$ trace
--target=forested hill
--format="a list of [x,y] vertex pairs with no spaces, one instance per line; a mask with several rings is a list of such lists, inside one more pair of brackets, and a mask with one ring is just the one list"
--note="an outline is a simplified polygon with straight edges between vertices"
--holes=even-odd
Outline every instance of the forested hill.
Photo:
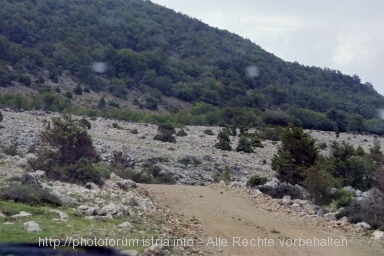
[[[377,109],[384,108],[384,97],[378,94],[369,83],[362,84],[358,76],[343,75],[340,71],[307,66],[286,62],[266,51],[251,41],[229,32],[210,27],[202,22],[147,1],[137,0],[0,0],[0,85],[6,87],[18,82],[37,89],[46,86],[39,73],[48,70],[50,80],[57,82],[63,73],[68,73],[85,88],[89,88],[94,91],[106,91],[119,98],[129,99],[130,91],[136,88],[148,94],[146,106],[150,109],[160,102],[162,95],[176,98],[191,103],[204,102],[197,105],[204,109],[199,114],[227,107],[258,109],[263,112],[264,121],[273,124],[285,124],[289,122],[300,124],[305,128],[352,130],[377,130],[382,124],[376,117]],[[94,62],[99,63],[96,69],[91,68]]]

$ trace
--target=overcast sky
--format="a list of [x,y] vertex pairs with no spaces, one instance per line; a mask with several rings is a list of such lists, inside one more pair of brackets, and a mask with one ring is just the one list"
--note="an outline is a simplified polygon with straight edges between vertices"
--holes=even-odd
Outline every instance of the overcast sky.
[[384,70],[382,62],[384,58],[384,0],[378,0],[291,0],[279,1],[275,0],[151,0],[153,2],[198,19],[211,26],[230,31],[250,40],[269,52],[287,61],[296,61],[303,65],[323,67],[339,70],[343,73],[351,75],[357,74],[363,82],[371,82],[377,91],[384,96]]

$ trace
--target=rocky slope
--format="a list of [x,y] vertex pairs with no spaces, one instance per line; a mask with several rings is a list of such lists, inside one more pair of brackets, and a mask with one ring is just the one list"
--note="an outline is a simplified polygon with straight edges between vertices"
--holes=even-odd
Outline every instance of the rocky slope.
[[[90,122],[92,126],[89,132],[103,161],[110,162],[115,150],[120,151],[135,165],[133,169],[140,171],[148,159],[155,158],[164,160],[155,164],[161,171],[174,177],[178,184],[189,185],[212,184],[215,173],[220,176],[226,166],[230,167],[232,180],[237,182],[228,187],[220,185],[224,191],[230,191],[268,211],[278,212],[281,219],[295,217],[301,227],[308,225],[324,230],[341,229],[345,236],[354,235],[360,239],[365,231],[364,227],[348,225],[344,221],[336,222],[334,216],[321,214],[307,202],[297,202],[288,198],[277,200],[258,194],[257,190],[252,191],[244,188],[244,182],[255,173],[271,178],[274,174],[270,167],[270,163],[279,143],[263,140],[264,148],[255,148],[255,153],[248,154],[234,151],[222,151],[213,147],[220,128],[212,127],[187,126],[183,129],[189,134],[184,137],[177,137],[177,143],[165,143],[152,139],[157,133],[157,125],[123,122],[99,118]],[[42,173],[38,172],[33,174],[38,179],[42,186],[51,189],[66,204],[71,205],[74,213],[88,220],[103,220],[123,216],[137,216],[145,220],[148,229],[157,236],[168,237],[182,235],[198,239],[206,237],[206,231],[200,223],[176,208],[170,207],[165,198],[148,191],[153,189],[113,175],[102,188],[90,183],[85,187],[54,181],[45,180]],[[36,112],[15,112],[3,110],[4,119],[1,124],[0,139],[4,148],[15,142],[19,144],[20,154],[12,157],[1,153],[0,164],[0,177],[2,185],[6,184],[5,179],[20,175],[25,172],[26,159],[31,156],[25,153],[31,146],[39,144],[39,135],[43,120],[49,120],[53,113]],[[373,144],[374,137],[369,135],[358,135],[342,133],[337,140],[347,142],[357,147],[359,145],[368,150]],[[215,253],[213,248],[198,248],[187,246],[174,247],[171,253],[180,254],[185,252],[203,255],[205,250]],[[318,131],[310,131],[319,143],[325,143],[329,146],[336,138],[334,133]],[[129,223],[119,223],[113,228],[118,233],[126,228],[131,232],[141,234],[143,228],[136,228]],[[153,224],[154,215],[163,220],[153,228],[149,229]],[[239,137],[231,137],[232,147],[236,147]],[[169,249],[148,246],[147,250],[157,251]],[[210,136],[203,132],[210,128],[216,135]],[[117,122],[121,129],[112,128],[113,122]],[[323,155],[329,153],[327,148],[322,151]],[[138,134],[131,133],[137,128]],[[383,137],[378,139],[383,144]],[[368,242],[364,239],[359,241]]]

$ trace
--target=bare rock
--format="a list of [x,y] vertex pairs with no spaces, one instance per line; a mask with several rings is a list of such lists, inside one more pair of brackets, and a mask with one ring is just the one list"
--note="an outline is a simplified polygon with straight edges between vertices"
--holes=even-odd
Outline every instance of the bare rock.
[[15,218],[22,218],[31,216],[33,215],[29,213],[24,211],[22,211],[18,214],[13,215],[10,217]]
[[118,216],[129,215],[129,208],[121,203],[116,204],[112,203],[111,204],[104,206],[98,213],[99,215],[106,216]]
[[81,205],[77,208],[77,212],[83,215],[89,216],[96,215],[97,211],[97,208],[95,207],[90,206],[86,205]]
[[137,186],[137,185],[134,181],[126,179],[122,179],[124,180],[120,180],[115,183],[121,188],[121,189],[126,190],[133,188],[136,188]]
[[66,222],[68,219],[68,214],[64,212],[58,210],[54,210],[52,208],[49,212],[55,213],[59,215],[60,219],[58,220],[61,221]]
[[25,229],[29,232],[37,232],[42,231],[38,223],[37,223],[33,221],[28,221],[30,222],[25,222],[23,225]]
[[120,252],[124,255],[129,256],[138,256],[139,254],[137,251],[133,250],[127,250]]
[[85,186],[85,188],[86,188],[90,190],[94,190],[99,189],[99,186],[96,184],[92,182],[87,182]]
[[372,239],[378,240],[379,239],[383,239],[384,237],[384,231],[381,231],[377,230],[373,232],[372,235]]
[[119,228],[126,229],[132,229],[133,227],[133,225],[129,222],[126,222],[122,223],[116,226]]

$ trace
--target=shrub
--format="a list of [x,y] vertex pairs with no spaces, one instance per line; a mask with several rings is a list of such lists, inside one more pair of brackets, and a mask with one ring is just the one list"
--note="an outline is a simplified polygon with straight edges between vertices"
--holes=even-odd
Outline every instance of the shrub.
[[187,136],[188,134],[182,129],[181,129],[175,134],[178,136]]
[[121,125],[120,127],[118,123],[114,122],[112,125],[113,128],[118,129],[122,129]]
[[162,124],[158,126],[158,132],[160,132],[156,135],[155,135],[153,139],[161,141],[166,142],[176,143],[176,138],[172,135],[175,133],[175,129],[172,125],[166,124]]
[[344,189],[339,189],[336,194],[337,198],[336,202],[336,206],[337,208],[346,207],[352,204],[353,200],[353,196],[352,192],[349,191]]
[[223,181],[226,182],[224,183],[228,185],[232,180],[231,174],[229,166],[225,166],[223,174]]
[[202,162],[195,157],[193,156],[186,156],[182,158],[177,161],[177,162],[185,165],[186,167],[189,164],[193,164],[195,166],[202,164],[200,163]]
[[355,202],[341,210],[336,216],[337,219],[347,216],[348,217],[348,221],[352,223],[356,223],[364,221],[371,225],[372,229],[376,229],[384,226],[384,196],[383,192],[376,190],[369,200],[367,199],[360,202]]
[[83,117],[83,119],[82,117],[79,121],[79,125],[85,128],[90,129],[91,129],[91,124],[89,120]]
[[272,169],[276,171],[280,180],[294,184],[302,182],[305,178],[305,172],[307,168],[313,166],[319,155],[318,149],[315,145],[315,140],[308,134],[304,132],[302,128],[296,127],[289,127],[282,132],[281,137],[282,142],[272,160]]
[[116,102],[112,100],[113,101],[109,101],[108,104],[113,107],[120,108],[120,105]]
[[252,177],[248,179],[246,183],[246,186],[252,188],[259,185],[263,185],[269,180],[265,177],[260,176],[256,174],[252,176],[250,176]]
[[73,94],[69,91],[68,90],[65,94],[65,98],[66,97],[70,99],[74,98],[73,97]]
[[138,130],[135,128],[131,130],[131,133],[134,134],[138,134]]
[[210,136],[214,135],[213,131],[210,129],[206,129],[205,131],[204,129],[204,133],[207,135],[211,135]]
[[106,104],[104,97],[103,97],[99,100],[97,108],[100,110],[105,110]]
[[3,119],[3,115],[0,111],[0,123]]
[[67,115],[60,117],[52,117],[52,122],[44,122],[44,129],[40,135],[41,139],[44,144],[39,148],[36,159],[29,160],[30,166],[35,170],[39,169],[46,172],[47,177],[65,182],[84,183],[91,181],[101,185],[102,179],[92,166],[91,160],[95,160],[96,152],[91,137],[87,134],[87,130],[80,125],[78,120],[76,120]]
[[44,205],[46,204],[58,206],[61,205],[60,201],[56,197],[49,193],[49,191],[40,187],[36,185],[26,184],[11,184],[11,186],[4,188],[0,189],[0,197],[4,200],[13,200],[14,202],[18,202],[27,204],[32,205]]
[[109,179],[110,177],[110,173],[109,169],[105,165],[101,163],[98,163],[94,165],[94,168],[97,175],[98,176],[105,179]]
[[219,141],[219,142],[215,144],[215,148],[223,150],[226,150],[231,151],[230,141],[229,134],[227,131],[223,130],[221,130],[218,135],[217,137]]
[[57,93],[60,93],[61,91],[60,87],[55,87],[54,91]]
[[10,145],[4,148],[4,152],[6,155],[15,156],[19,154],[18,147],[18,143],[15,141],[13,141]]
[[273,198],[278,198],[280,199],[284,197],[285,196],[291,196],[291,199],[303,199],[303,196],[300,190],[297,188],[293,186],[285,184],[281,184],[275,188],[267,186],[259,187],[259,190],[264,193],[269,195]]
[[82,95],[83,90],[81,86],[79,85],[77,85],[73,90],[73,92],[77,95]]
[[264,148],[264,146],[259,138],[255,137],[251,137],[250,142],[251,146],[254,147]]
[[90,88],[88,87],[84,87],[83,90],[83,92],[88,93],[90,93]]
[[275,127],[273,128],[261,128],[257,133],[256,131],[254,135],[259,138],[265,140],[279,141],[280,139],[281,133],[283,132],[283,128],[279,127]]
[[239,140],[238,147],[237,145],[236,151],[238,152],[242,151],[246,153],[252,153],[254,152],[251,146],[250,140],[245,136],[241,136]]

